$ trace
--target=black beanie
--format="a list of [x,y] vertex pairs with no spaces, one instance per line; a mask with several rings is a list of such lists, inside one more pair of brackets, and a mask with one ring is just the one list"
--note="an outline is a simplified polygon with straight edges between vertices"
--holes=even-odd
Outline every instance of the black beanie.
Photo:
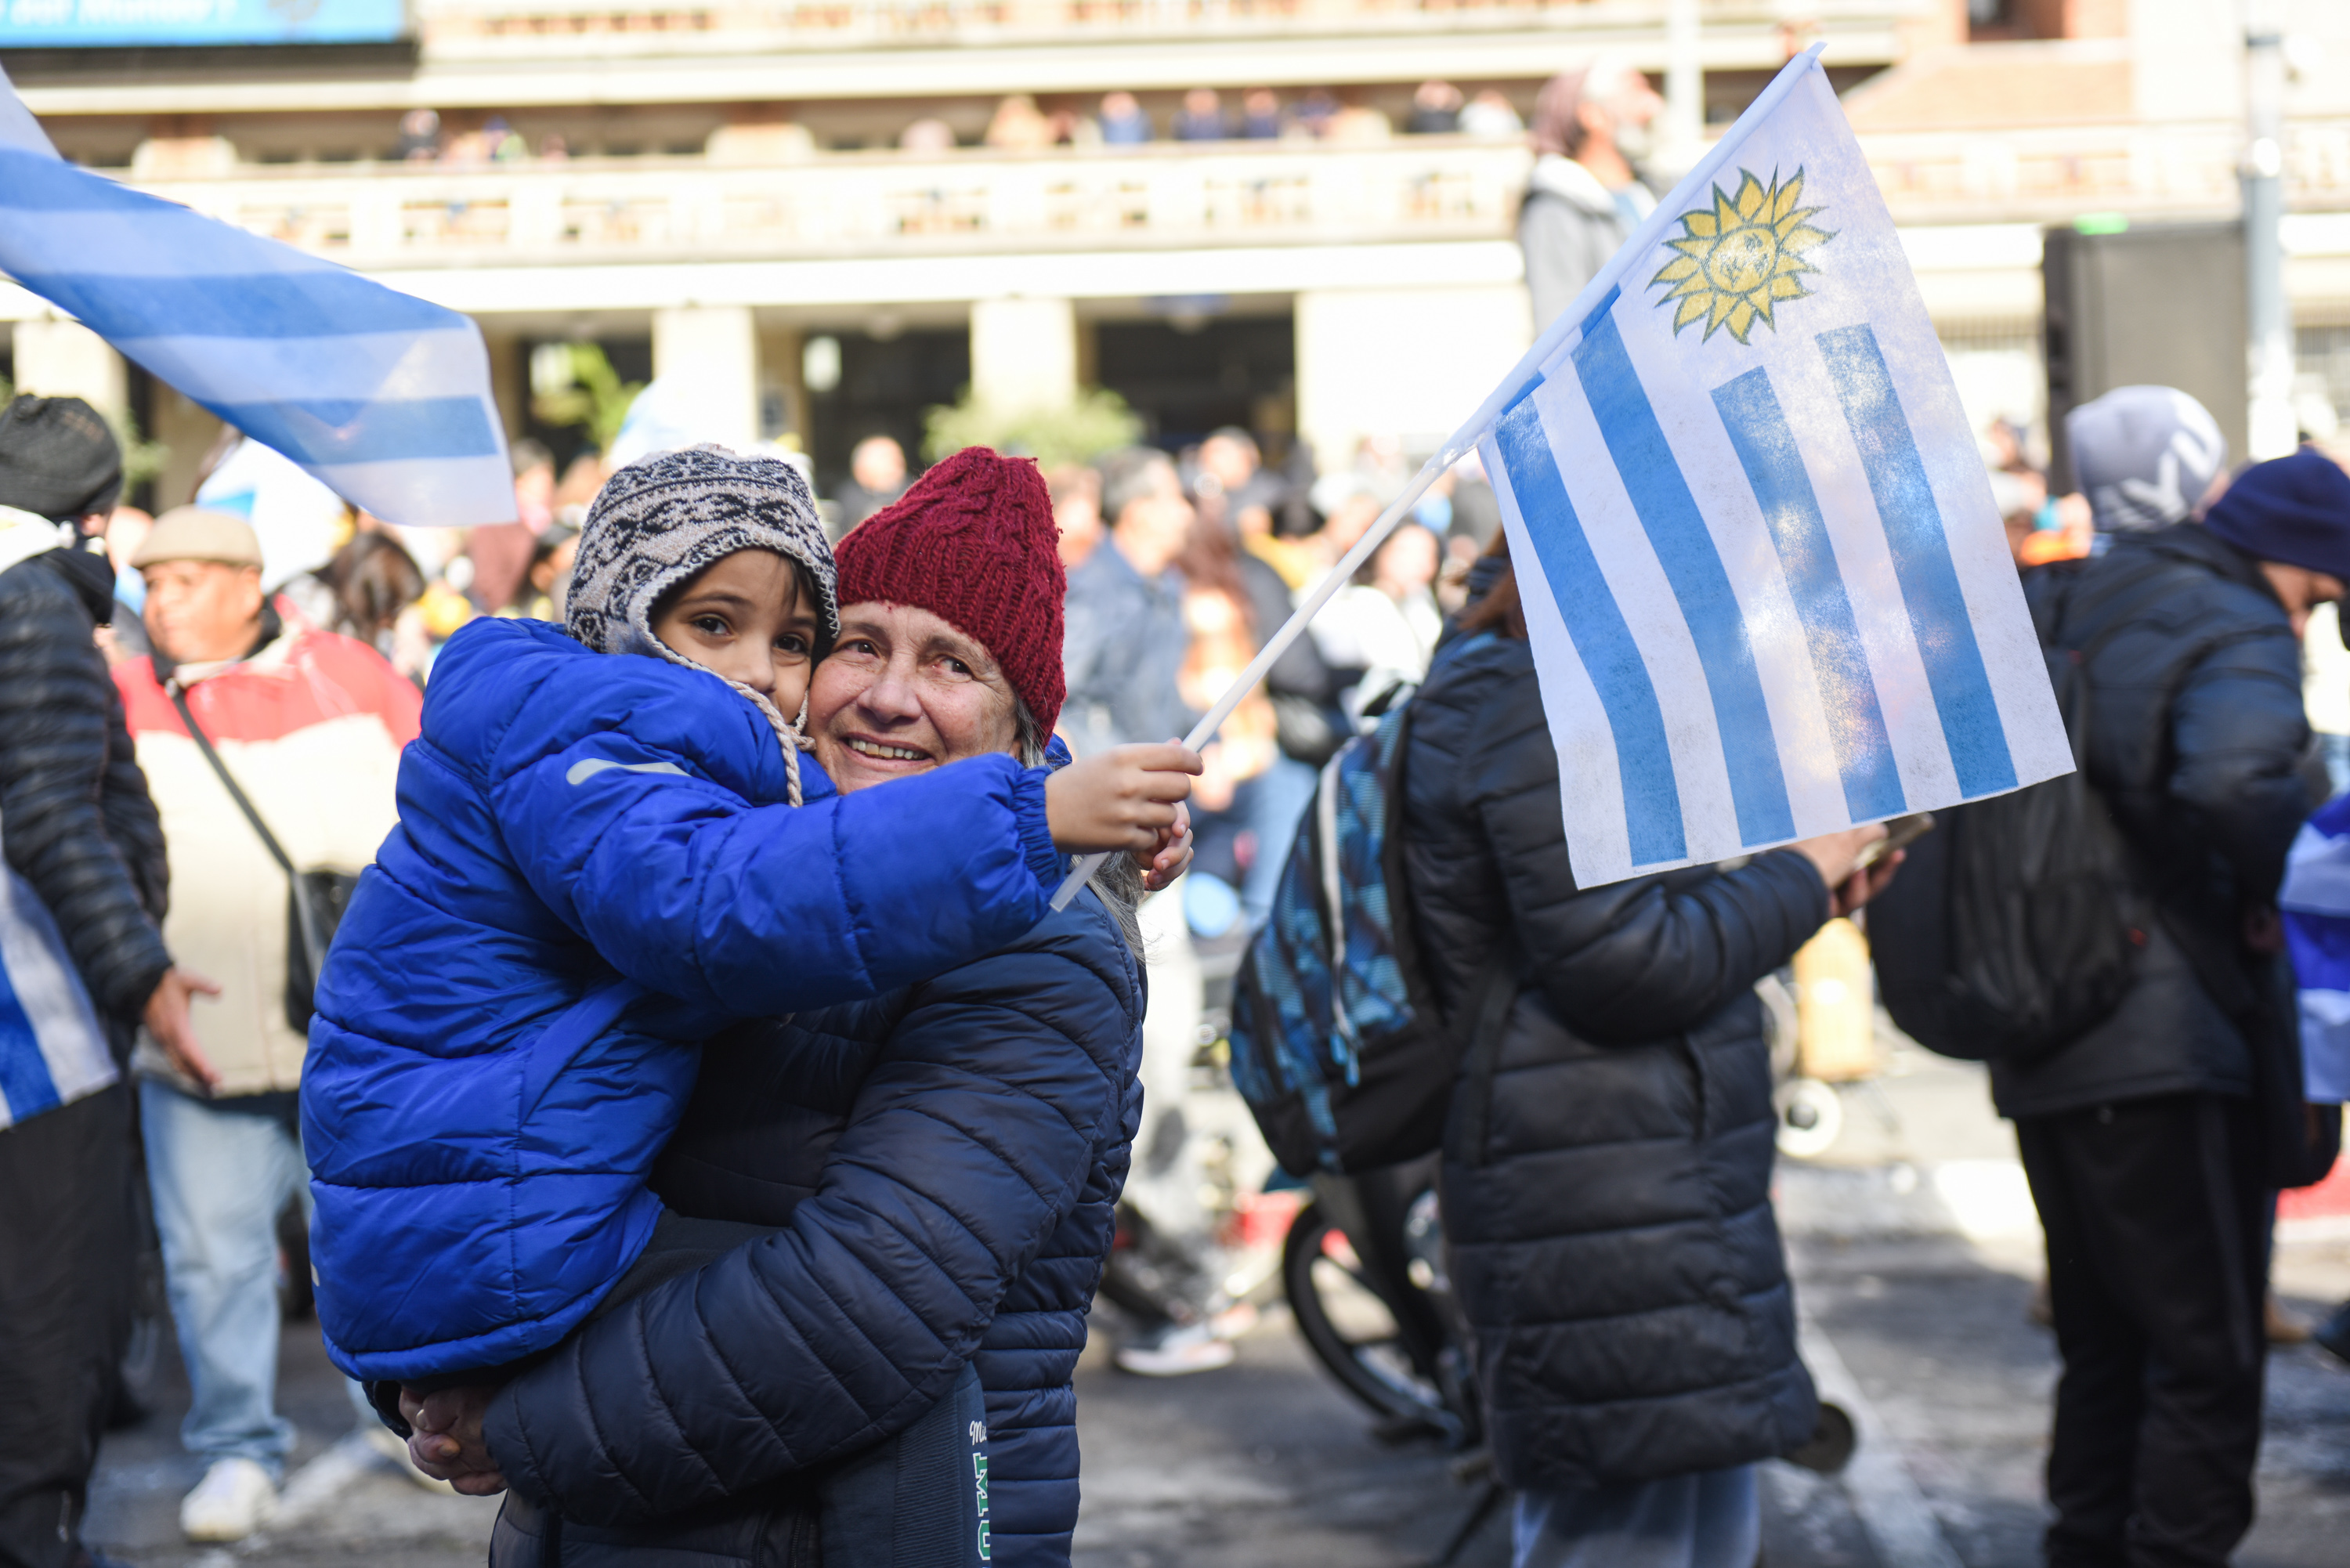
[[111,509],[121,490],[122,468],[120,449],[101,414],[83,399],[21,395],[0,410],[0,504],[61,522]]
[[2210,531],[2259,559],[2303,567],[2350,581],[2350,473],[2317,450],[2305,447],[2292,455],[2254,465],[2238,475],[2209,512],[2204,523]]

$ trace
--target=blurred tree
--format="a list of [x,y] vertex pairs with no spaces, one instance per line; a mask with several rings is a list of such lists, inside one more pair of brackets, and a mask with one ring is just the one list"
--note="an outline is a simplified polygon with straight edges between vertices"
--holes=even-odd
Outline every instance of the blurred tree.
[[645,382],[623,382],[601,347],[589,341],[543,345],[531,356],[532,416],[543,424],[553,426],[583,426],[598,452],[608,451],[637,396],[644,389]]
[[979,401],[968,388],[955,404],[931,408],[925,416],[924,454],[933,462],[970,446],[987,446],[1005,454],[1035,458],[1045,469],[1086,463],[1108,452],[1133,444],[1142,433],[1143,422],[1117,393],[1102,389],[1082,390],[1073,401],[1061,407],[1004,410]]

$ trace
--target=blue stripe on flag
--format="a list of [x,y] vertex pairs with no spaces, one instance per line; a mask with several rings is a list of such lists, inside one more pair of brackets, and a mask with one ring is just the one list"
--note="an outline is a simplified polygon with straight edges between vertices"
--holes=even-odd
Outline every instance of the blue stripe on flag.
[[377,401],[348,400],[289,400],[256,403],[204,403],[213,413],[298,463],[315,466],[367,462],[496,456],[501,450],[480,399],[469,396]]
[[1898,815],[1907,805],[1868,659],[1821,510],[1793,434],[1765,369],[1757,367],[1715,389],[1711,396],[1771,531],[1806,639],[1835,752],[1848,809],[1856,821]]
[[1674,593],[1708,680],[1742,843],[1752,846],[1790,839],[1796,834],[1777,744],[1743,616],[1721,560],[1610,315],[1595,315],[1571,356],[1611,457]]
[[0,967],[0,1100],[5,1100],[9,1120],[17,1121],[58,1105],[59,1096],[32,1023],[7,977],[5,967]]
[[1687,856],[1681,805],[1659,703],[1648,670],[1595,556],[1569,498],[1531,397],[1538,378],[1499,421],[1493,435],[1528,534],[1607,719],[1617,752],[1631,860],[1637,866],[1679,861]]
[[238,275],[148,276],[19,272],[16,281],[68,310],[109,340],[182,337],[244,338],[330,338],[355,332],[451,330],[460,320],[450,311],[341,269],[304,269]]
[[1822,333],[1815,338],[1844,409],[1877,506],[1960,788],[1970,797],[2012,789],[2017,780],[1998,709],[1949,547],[1946,533],[1915,439],[1873,330],[1861,325]]

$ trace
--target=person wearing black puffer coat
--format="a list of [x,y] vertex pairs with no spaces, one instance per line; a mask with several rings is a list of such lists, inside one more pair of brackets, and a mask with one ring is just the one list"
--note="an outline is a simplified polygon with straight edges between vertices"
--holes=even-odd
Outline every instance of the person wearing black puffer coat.
[[[705,1047],[698,1085],[650,1182],[690,1246],[707,1242],[713,1261],[622,1302],[490,1400],[480,1436],[510,1496],[492,1542],[492,1568],[598,1568],[659,1554],[670,1568],[804,1568],[884,1563],[912,1568],[1066,1568],[1079,1501],[1074,1376],[1138,1129],[1144,983],[1136,951],[1137,867],[1122,857],[1069,905],[990,956],[884,996],[745,1026]],[[1034,463],[969,452],[942,463],[840,545],[841,636],[812,680],[806,721],[819,763],[847,794],[997,748],[1034,762],[1066,759],[1048,728],[1062,701],[1059,577],[1049,501]],[[984,1410],[956,1442],[964,1498],[940,1499],[910,1464],[894,1476],[899,1511],[946,1517],[978,1487],[977,1537],[917,1553],[837,1531],[842,1479],[967,1384],[972,1370]],[[1157,862],[1154,880],[1170,880],[1189,854],[1180,836]]]
[[2324,792],[2303,711],[2301,638],[2313,605],[2342,597],[2350,576],[2350,475],[2314,448],[2243,471],[2201,522],[2120,535],[2103,557],[2029,574],[2025,594],[2038,606],[2061,594],[2064,643],[2087,652],[2086,773],[2135,851],[2142,891],[2155,901],[2130,989],[2111,1016],[2039,1059],[1991,1064],[1996,1108],[2015,1123],[2021,1157],[2046,1235],[2051,1304],[2062,1358],[2046,1483],[2055,1517],[2043,1543],[2050,1565],[2223,1565],[2251,1523],[2262,1418],[2268,1236],[2277,1177],[2303,1144],[2298,1040],[2276,900],[2289,846]]
[[0,839],[6,863],[0,867],[0,1564],[7,1568],[85,1568],[94,1558],[79,1539],[87,1488],[130,1324],[136,1235],[132,1206],[130,1106],[121,1075],[134,1030],[142,1023],[193,1072],[208,1072],[188,1022],[188,996],[205,985],[174,968],[158,930],[168,889],[162,835],[93,630],[111,616],[113,573],[105,557],[72,546],[84,526],[106,514],[120,487],[120,450],[99,413],[80,400],[19,397],[0,412]]
[[1405,779],[1403,858],[1429,981],[1446,1012],[1480,1006],[1490,955],[1501,955],[1513,1000],[1466,1055],[1445,1137],[1441,1193],[1453,1283],[1471,1324],[1496,1476],[1518,1494],[1517,1568],[1752,1568],[1761,1543],[1753,1463],[1798,1449],[1815,1430],[1815,1393],[1796,1353],[1794,1308],[1769,1194],[1776,1125],[1761,1006],[1752,990],[1833,915],[1858,904],[1891,872],[1855,877],[1854,858],[1884,830],[1866,827],[1762,855],[1738,868],[1700,867],[1578,889],[1564,835],[1559,772],[1503,540],[1471,576],[1472,599],[1414,700]]

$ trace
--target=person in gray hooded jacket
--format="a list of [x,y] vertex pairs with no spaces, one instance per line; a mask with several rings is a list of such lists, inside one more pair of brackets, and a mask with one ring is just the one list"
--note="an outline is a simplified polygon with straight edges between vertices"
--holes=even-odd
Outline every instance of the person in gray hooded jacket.
[[1656,197],[1638,177],[1631,161],[1645,151],[1648,126],[1663,105],[1642,74],[1616,61],[1603,60],[1582,70],[1563,72],[1545,85],[1537,101],[1530,139],[1537,156],[1516,225],[1538,335],[1575,298],[1656,206]]

